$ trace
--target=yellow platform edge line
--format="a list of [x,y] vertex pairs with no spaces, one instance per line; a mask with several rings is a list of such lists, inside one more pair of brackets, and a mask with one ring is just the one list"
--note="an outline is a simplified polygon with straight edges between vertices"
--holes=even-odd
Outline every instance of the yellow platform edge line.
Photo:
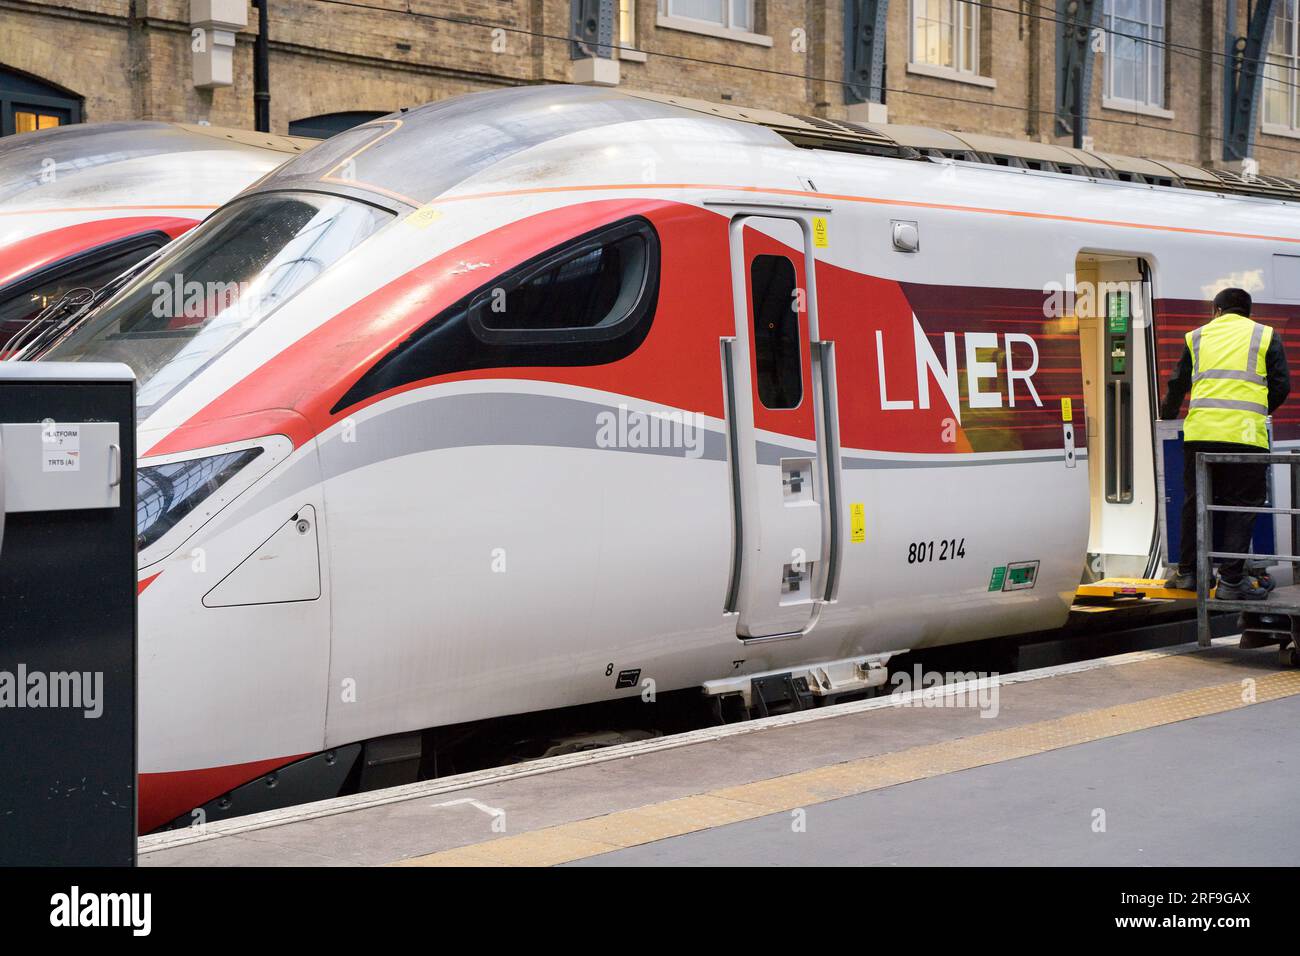
[[1227,712],[1259,703],[1300,694],[1300,671],[1288,671],[1121,704],[972,736],[839,763],[499,838],[395,862],[395,866],[551,866],[736,822],[740,822],[931,777],[997,763],[1204,716]]

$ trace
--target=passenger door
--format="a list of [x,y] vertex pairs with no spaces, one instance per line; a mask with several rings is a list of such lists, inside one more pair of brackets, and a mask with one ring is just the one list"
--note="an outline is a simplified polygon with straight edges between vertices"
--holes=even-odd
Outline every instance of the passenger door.
[[1075,310],[1079,325],[1087,423],[1088,465],[1092,497],[1087,578],[1120,577],[1150,578],[1158,574],[1160,559],[1160,494],[1155,432],[1156,406],[1159,385],[1153,323],[1152,274],[1144,258],[1092,250],[1079,254],[1074,268],[1077,279]]
[[833,598],[840,543],[838,496],[839,458],[835,417],[833,344],[818,341],[814,242],[826,229],[825,210],[743,207],[732,217],[730,236],[735,335],[722,341],[732,493],[734,546],[726,609],[737,614],[737,636],[744,640],[791,638],[807,633],[815,625],[822,605]]

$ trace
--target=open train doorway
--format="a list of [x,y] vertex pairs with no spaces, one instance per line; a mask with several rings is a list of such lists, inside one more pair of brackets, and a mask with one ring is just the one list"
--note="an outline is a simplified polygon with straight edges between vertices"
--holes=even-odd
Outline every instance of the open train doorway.
[[1079,253],[1075,266],[1075,314],[1078,324],[1086,416],[1086,435],[1091,503],[1087,566],[1082,577],[1085,582],[1118,577],[1151,578],[1163,572],[1159,528],[1161,506],[1154,436],[1159,384],[1156,380],[1151,269],[1142,258],[1101,252]]

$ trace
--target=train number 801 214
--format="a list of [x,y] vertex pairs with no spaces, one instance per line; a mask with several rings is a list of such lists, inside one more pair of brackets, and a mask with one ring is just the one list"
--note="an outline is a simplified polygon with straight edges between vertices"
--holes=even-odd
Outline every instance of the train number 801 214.
[[909,544],[908,559],[909,564],[954,560],[964,558],[966,554],[964,538],[935,541],[919,542]]

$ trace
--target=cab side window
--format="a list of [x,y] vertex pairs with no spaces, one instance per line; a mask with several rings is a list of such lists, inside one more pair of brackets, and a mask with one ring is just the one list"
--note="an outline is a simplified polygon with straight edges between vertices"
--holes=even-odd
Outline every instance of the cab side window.
[[644,296],[650,230],[638,220],[612,226],[546,254],[519,268],[474,298],[471,308],[471,321],[476,335],[485,342],[594,341],[615,337],[636,316],[638,304]]
[[392,388],[457,371],[525,366],[585,366],[606,364],[629,356],[647,336],[657,301],[659,277],[659,239],[651,223],[640,217],[630,217],[573,239],[523,263],[483,286],[431,319],[366,372],[332,408],[334,413]]

